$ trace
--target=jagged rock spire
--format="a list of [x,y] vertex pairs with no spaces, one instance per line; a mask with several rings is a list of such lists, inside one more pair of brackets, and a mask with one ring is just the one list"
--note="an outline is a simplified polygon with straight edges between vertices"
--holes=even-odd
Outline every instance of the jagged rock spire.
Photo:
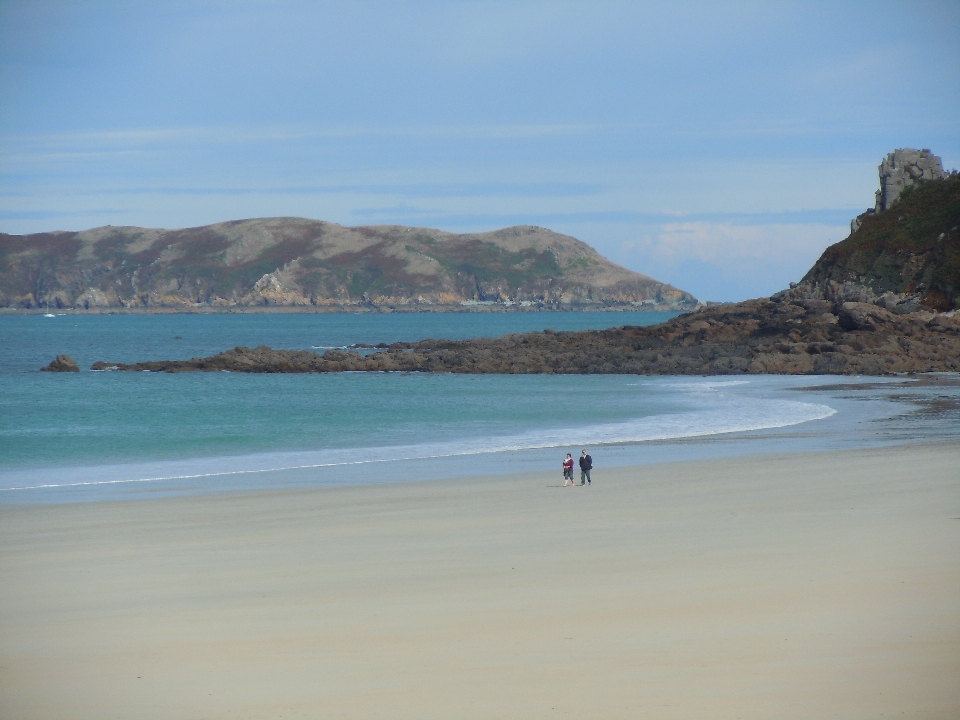
[[888,209],[896,202],[903,190],[921,180],[945,179],[949,175],[943,170],[941,158],[932,154],[929,149],[918,150],[903,148],[888,154],[879,167],[880,188],[876,193],[875,211],[879,212]]
[[887,210],[897,201],[904,190],[920,181],[944,179],[950,176],[943,168],[941,158],[935,155],[928,149],[917,150],[910,148],[900,148],[888,154],[878,167],[879,187],[875,194],[875,206],[851,221],[851,234],[855,233],[861,225],[864,216]]

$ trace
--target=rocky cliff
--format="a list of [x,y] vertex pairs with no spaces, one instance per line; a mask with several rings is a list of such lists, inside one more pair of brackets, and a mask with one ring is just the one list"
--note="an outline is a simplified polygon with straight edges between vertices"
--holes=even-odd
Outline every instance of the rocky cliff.
[[948,175],[943,168],[941,159],[928,149],[918,151],[910,148],[902,148],[888,154],[879,167],[880,187],[876,192],[875,212],[890,209],[905,189],[925,181],[946,179]]
[[[894,203],[887,188],[878,193],[878,211],[861,215],[855,222],[855,230],[844,240],[828,248],[796,287],[777,296],[797,299],[868,302],[896,312],[912,312],[921,308],[942,311],[960,308],[960,175],[933,172],[940,167],[939,158],[921,167],[904,163],[900,158],[896,166],[903,177],[913,177],[913,181],[900,188]],[[880,168],[882,189],[888,169],[886,160]]]
[[228,222],[181,231],[109,226],[81,232],[56,232],[22,236],[0,234],[0,308],[152,311],[157,309],[214,310],[281,308],[310,310],[421,309],[461,309],[493,307],[594,307],[693,308],[698,302],[690,294],[609,262],[584,242],[539,227],[519,226],[488,233],[454,234],[431,229],[394,226],[350,227],[300,218],[275,218]]

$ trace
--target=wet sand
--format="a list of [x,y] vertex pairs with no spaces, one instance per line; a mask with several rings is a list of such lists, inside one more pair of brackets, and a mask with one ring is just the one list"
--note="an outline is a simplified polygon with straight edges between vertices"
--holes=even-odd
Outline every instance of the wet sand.
[[0,718],[27,718],[797,718],[958,717],[960,701],[960,444],[932,446],[747,458],[617,469],[596,469],[593,487],[563,488],[559,464],[556,473],[376,486],[298,490],[66,505],[0,506]]

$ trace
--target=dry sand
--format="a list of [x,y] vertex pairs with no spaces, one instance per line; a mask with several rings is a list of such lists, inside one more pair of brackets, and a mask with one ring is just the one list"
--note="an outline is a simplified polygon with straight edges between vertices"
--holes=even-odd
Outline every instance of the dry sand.
[[752,458],[595,471],[594,487],[561,488],[560,471],[546,475],[52,506],[0,506],[0,714],[2,718],[560,718],[957,718],[960,705],[960,445]]

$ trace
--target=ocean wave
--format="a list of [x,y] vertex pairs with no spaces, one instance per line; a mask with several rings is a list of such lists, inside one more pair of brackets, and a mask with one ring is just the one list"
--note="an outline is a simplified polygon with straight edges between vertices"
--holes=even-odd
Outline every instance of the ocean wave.
[[658,383],[656,387],[674,389],[678,390],[699,392],[704,391],[713,392],[717,392],[722,389],[732,387],[751,384],[749,380],[710,380],[708,381],[696,381],[680,382]]
[[510,453],[553,448],[599,446],[673,440],[780,428],[830,417],[837,412],[827,405],[785,400],[776,400],[741,397],[714,408],[645,417],[626,421],[522,432],[507,436],[490,436],[432,443],[257,454],[243,456],[213,457],[152,463],[23,471],[0,473],[0,492],[171,481],[201,480],[222,477],[298,471],[303,470],[449,458],[497,453]]

